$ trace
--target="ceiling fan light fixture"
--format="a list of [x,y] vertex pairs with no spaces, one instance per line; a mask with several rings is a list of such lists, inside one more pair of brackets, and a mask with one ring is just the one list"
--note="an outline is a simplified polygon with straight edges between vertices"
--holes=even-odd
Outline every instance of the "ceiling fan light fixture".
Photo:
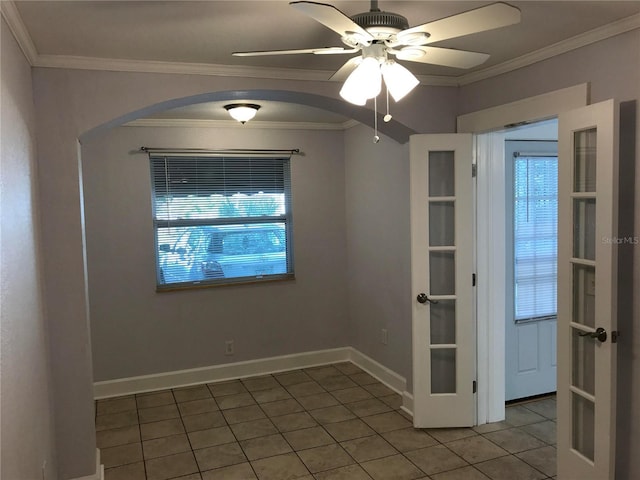
[[358,105],[364,105],[367,99],[376,97],[381,91],[382,76],[379,61],[373,57],[365,57],[362,61],[349,76],[341,89],[340,94],[346,101]]
[[384,80],[389,92],[396,102],[400,101],[403,98],[417,86],[420,82],[408,69],[392,60],[388,60],[383,63],[381,69]]
[[258,110],[261,108],[260,105],[247,103],[239,103],[235,104],[230,104],[223,106],[229,113],[232,118],[238,121],[243,124],[250,120],[254,118]]

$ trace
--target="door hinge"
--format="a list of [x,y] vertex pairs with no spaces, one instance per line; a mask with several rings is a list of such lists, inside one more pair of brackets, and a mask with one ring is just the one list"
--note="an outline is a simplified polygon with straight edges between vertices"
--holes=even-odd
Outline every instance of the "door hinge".
[[472,386],[472,392],[474,395],[477,391],[477,383],[474,379]]
[[476,275],[474,272],[472,275],[472,286],[475,287],[476,285]]
[[477,175],[477,164],[472,164],[472,177],[476,177]]
[[618,331],[612,331],[611,334],[611,342],[613,343],[617,343],[617,341],[620,335],[620,332]]

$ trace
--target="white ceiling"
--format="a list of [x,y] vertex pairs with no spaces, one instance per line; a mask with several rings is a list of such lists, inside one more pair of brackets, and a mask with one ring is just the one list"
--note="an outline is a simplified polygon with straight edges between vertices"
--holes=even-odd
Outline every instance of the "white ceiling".
[[[215,68],[236,68],[242,71],[278,69],[278,77],[327,79],[350,55],[298,55],[259,57],[233,57],[232,51],[311,48],[342,45],[337,34],[291,8],[286,1],[82,1],[14,1],[12,24],[19,23],[27,38],[23,43],[31,42],[32,63],[61,67],[71,62],[90,62],[94,68],[102,62],[126,61],[144,71],[149,61]],[[640,1],[514,1],[509,3],[522,11],[521,24],[440,42],[436,46],[484,52],[492,55],[484,65],[468,70],[406,62],[406,66],[426,83],[456,84],[460,79],[501,67],[552,46],[603,27],[614,22],[632,21],[636,28],[639,24]],[[404,15],[413,26],[492,3],[488,1],[408,1],[380,0],[380,9]],[[347,15],[369,11],[369,1],[322,1],[335,6]],[[212,112],[221,113],[220,105],[207,107],[202,105],[177,112],[183,118],[225,118],[208,115]],[[342,124],[346,118],[311,109],[305,120]],[[260,114],[273,113],[275,120],[291,119],[287,110],[297,110],[301,107],[273,106]]]

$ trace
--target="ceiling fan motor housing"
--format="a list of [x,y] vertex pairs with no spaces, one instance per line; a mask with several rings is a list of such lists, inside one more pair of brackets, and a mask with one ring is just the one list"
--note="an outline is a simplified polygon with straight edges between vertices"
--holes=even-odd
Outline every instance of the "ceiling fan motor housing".
[[384,39],[402,30],[410,28],[406,17],[392,12],[376,11],[370,11],[353,15],[351,18],[354,22],[366,30],[377,39]]

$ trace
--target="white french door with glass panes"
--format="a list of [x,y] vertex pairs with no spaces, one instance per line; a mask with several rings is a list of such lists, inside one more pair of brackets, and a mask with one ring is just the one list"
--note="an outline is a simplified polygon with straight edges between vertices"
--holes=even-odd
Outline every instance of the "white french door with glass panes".
[[473,211],[472,136],[468,134],[443,134],[439,135],[412,135],[410,141],[411,234],[412,277],[413,363],[414,426],[418,428],[472,426],[475,422],[475,358],[476,344],[474,314],[473,262]]
[[617,331],[616,327],[617,263],[616,238],[617,233],[618,129],[619,108],[617,102],[610,100],[559,115],[559,220],[558,267],[558,436],[557,451],[559,479],[610,480],[614,479],[615,451],[616,345]]

